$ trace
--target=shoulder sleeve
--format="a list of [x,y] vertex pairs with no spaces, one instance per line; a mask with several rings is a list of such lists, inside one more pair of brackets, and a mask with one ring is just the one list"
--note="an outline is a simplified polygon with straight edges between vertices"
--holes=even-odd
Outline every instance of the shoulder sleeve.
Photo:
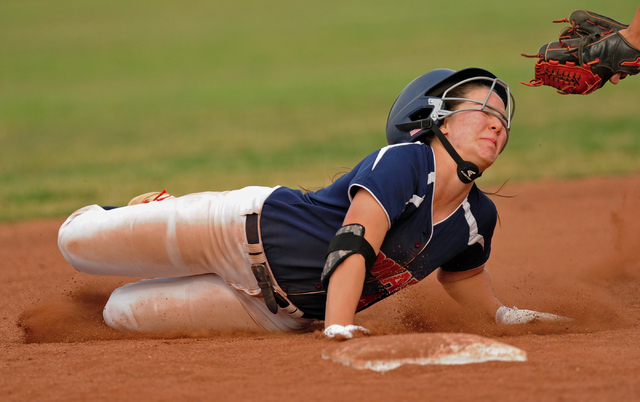
[[467,206],[463,205],[465,214],[465,218],[469,227],[469,238],[467,246],[460,252],[440,267],[445,271],[456,272],[477,268],[485,264],[488,260],[490,256],[492,239],[497,219],[497,210],[494,203],[474,185],[467,199]]
[[426,192],[429,174],[433,171],[433,159],[430,148],[420,143],[404,143],[386,147],[370,155],[356,167],[357,171],[349,185],[349,196],[350,200],[358,189],[362,188],[371,193],[386,212],[389,222],[389,226],[397,219],[408,203],[416,197],[423,198]]

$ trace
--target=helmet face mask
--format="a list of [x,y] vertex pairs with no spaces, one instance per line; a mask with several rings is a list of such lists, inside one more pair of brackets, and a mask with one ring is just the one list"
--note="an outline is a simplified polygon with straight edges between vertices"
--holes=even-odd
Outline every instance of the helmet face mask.
[[[508,85],[503,81],[497,78],[479,77],[467,79],[453,85],[444,92],[441,98],[445,105],[450,101],[463,102],[468,102],[480,105],[480,108],[473,107],[461,108],[452,111],[444,109],[437,110],[433,109],[432,113],[437,120],[441,120],[453,114],[464,111],[480,111],[492,114],[499,119],[506,130],[508,135],[511,127],[511,120],[515,112],[515,101]],[[488,93],[486,98],[482,101],[466,98],[450,97],[449,92],[470,82],[482,82],[487,84]],[[504,96],[500,96],[505,106],[505,112],[487,103],[493,93],[499,93],[496,88],[501,88],[506,96],[507,103]]]
[[[428,142],[433,134],[429,129],[418,124],[410,125],[428,119],[439,126],[444,119],[452,114],[467,110],[478,110],[489,113],[497,117],[502,123],[506,130],[508,136],[511,126],[511,121],[515,111],[515,100],[507,84],[488,71],[477,68],[469,68],[457,71],[446,69],[436,69],[413,80],[400,94],[392,107],[387,121],[386,132],[388,144],[419,141]],[[473,81],[479,82],[490,90],[486,99],[482,102],[471,99],[453,97],[449,95],[454,89]],[[447,111],[446,104],[452,101],[477,103],[480,107],[471,107]],[[506,108],[504,112],[487,103],[492,93],[498,93]]]

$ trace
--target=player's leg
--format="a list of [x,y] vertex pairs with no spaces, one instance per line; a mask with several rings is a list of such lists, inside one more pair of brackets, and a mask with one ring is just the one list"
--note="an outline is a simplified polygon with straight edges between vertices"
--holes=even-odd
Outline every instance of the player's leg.
[[60,250],[69,263],[78,271],[95,275],[154,277],[176,277],[212,273],[216,273],[224,277],[227,282],[236,284],[241,288],[251,285],[250,293],[260,293],[250,269],[244,226],[247,214],[260,212],[264,200],[274,189],[258,187],[250,187],[237,191],[199,193],[161,201],[107,210],[95,205],[82,208],[70,216],[60,229],[58,240]]
[[295,319],[282,312],[275,315],[268,311],[261,297],[253,297],[226,284],[222,278],[214,274],[187,277],[151,279],[129,284],[115,290],[111,296],[103,312],[105,321],[109,326],[120,330],[154,332],[178,330],[189,330],[193,331],[206,330],[221,331],[242,330],[275,332],[304,328],[311,320]]

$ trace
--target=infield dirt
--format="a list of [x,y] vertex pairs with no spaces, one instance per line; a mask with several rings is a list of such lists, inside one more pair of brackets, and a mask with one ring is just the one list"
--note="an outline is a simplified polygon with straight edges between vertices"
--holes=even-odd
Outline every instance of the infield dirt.
[[492,256],[488,266],[498,298],[508,305],[572,316],[575,323],[501,327],[483,324],[466,315],[452,302],[432,277],[357,315],[357,323],[369,327],[375,335],[429,332],[465,332],[492,338],[527,351],[528,362],[494,362],[456,366],[404,366],[382,374],[367,370],[357,370],[321,358],[321,351],[333,344],[320,335],[321,321],[304,333],[274,334],[236,333],[176,333],[150,336],[117,332],[105,326],[100,313],[111,291],[134,278],[100,278],[77,273],[64,261],[57,248],[56,234],[63,219],[0,224],[0,401],[142,401],[220,400],[303,401],[461,400],[522,401],[558,400],[569,401],[640,401],[640,176],[507,185],[500,193],[514,198],[494,197],[501,218],[494,237]]

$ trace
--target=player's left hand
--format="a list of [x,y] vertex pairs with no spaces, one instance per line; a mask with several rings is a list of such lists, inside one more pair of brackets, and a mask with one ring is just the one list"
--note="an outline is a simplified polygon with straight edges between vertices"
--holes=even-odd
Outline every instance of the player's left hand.
[[324,335],[329,338],[334,339],[352,339],[356,334],[360,334],[369,335],[370,331],[362,326],[352,325],[343,326],[338,324],[334,324],[324,329]]
[[548,323],[559,322],[569,322],[574,320],[568,317],[548,313],[533,311],[534,310],[519,309],[515,307],[511,308],[502,305],[496,312],[495,320],[497,324],[511,325],[518,324],[522,324],[534,322],[544,322]]

